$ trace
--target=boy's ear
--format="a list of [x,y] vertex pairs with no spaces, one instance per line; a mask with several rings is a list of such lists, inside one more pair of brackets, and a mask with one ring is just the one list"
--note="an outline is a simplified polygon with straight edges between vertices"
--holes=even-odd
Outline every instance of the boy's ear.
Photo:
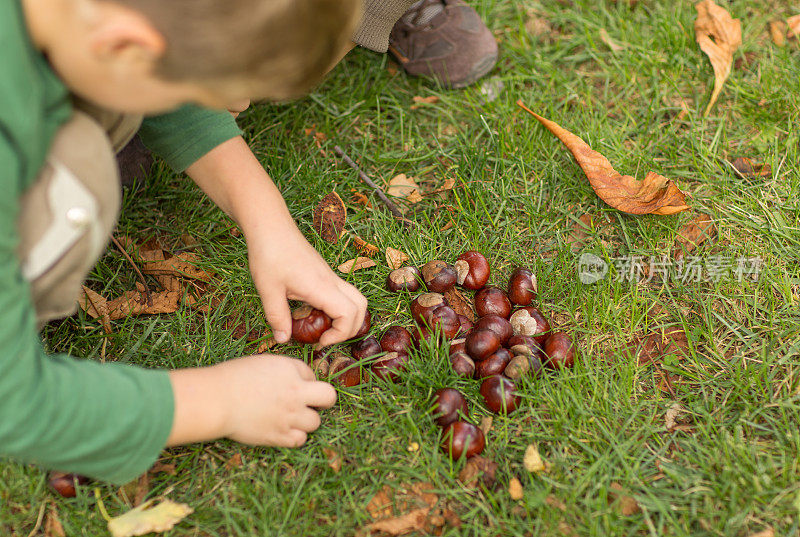
[[150,22],[146,17],[138,12],[115,3],[111,2],[105,4],[100,18],[89,33],[89,41],[92,53],[99,59],[103,61],[122,61],[128,63],[153,63],[164,55],[166,48],[166,41],[164,37]]

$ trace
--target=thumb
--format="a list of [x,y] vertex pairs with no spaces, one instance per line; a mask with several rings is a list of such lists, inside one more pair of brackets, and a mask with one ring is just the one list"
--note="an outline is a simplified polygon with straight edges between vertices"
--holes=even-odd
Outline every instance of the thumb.
[[270,294],[262,297],[262,301],[266,318],[276,340],[280,343],[284,343],[288,342],[291,336],[291,327],[292,323],[291,314],[287,300],[282,292],[273,292]]

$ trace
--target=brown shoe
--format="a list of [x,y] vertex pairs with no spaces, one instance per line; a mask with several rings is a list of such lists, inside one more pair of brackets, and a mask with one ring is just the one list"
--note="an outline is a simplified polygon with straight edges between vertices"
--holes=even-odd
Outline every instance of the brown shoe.
[[152,154],[144,145],[137,134],[116,156],[120,174],[121,186],[129,188],[135,184],[140,188],[148,175],[150,171],[154,161]]
[[461,0],[423,0],[413,5],[394,26],[390,36],[389,50],[409,74],[433,78],[446,87],[457,88],[468,86],[490,71],[497,61],[498,47],[493,35],[480,18],[476,11]]

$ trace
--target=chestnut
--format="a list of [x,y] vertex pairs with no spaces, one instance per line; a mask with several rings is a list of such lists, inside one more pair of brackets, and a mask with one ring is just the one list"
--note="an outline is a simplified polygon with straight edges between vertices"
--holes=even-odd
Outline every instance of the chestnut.
[[507,341],[507,346],[513,355],[539,356],[542,352],[541,348],[534,338],[530,336],[514,335]]
[[458,334],[460,327],[458,316],[453,309],[448,306],[439,306],[428,311],[425,315],[425,321],[426,327],[433,331],[439,330],[446,339],[452,339]]
[[292,336],[298,343],[309,344],[317,343],[324,332],[328,330],[332,324],[331,318],[322,311],[314,308],[308,305],[304,305],[292,311]]
[[504,318],[508,319],[512,311],[512,307],[510,302],[504,291],[496,287],[484,287],[476,293],[474,300],[476,311],[479,317],[483,317],[487,315],[494,314]]
[[544,351],[546,358],[544,365],[549,368],[554,369],[571,368],[574,364],[574,346],[572,340],[566,333],[558,331],[551,334],[547,339],[544,346]]
[[458,375],[462,377],[473,377],[475,370],[475,363],[464,351],[458,351],[450,354],[449,357],[453,371]]
[[359,338],[363,337],[367,335],[371,327],[371,313],[367,309],[362,325],[358,331],[353,337],[355,338]]
[[476,361],[483,360],[498,350],[501,345],[499,336],[494,331],[487,329],[481,329],[470,332],[465,339],[465,349],[468,355]]
[[77,493],[77,485],[84,485],[89,483],[89,478],[78,474],[53,471],[48,475],[48,485],[51,490],[62,497],[67,498],[74,498]]
[[488,262],[484,256],[479,252],[473,250],[462,253],[454,264],[457,274],[457,283],[466,288],[473,290],[477,290],[486,285],[490,275],[490,267]]
[[468,415],[468,409],[467,402],[462,393],[453,388],[444,388],[437,390],[434,394],[432,412],[438,425],[444,427],[457,420],[462,419]]
[[330,370],[330,363],[326,357],[322,357],[320,358],[315,358],[312,362],[311,367],[315,374],[316,378],[323,378],[327,377]]
[[358,361],[363,361],[373,357],[383,352],[382,347],[374,336],[370,336],[364,339],[351,343],[350,348],[351,354],[354,359]]
[[352,359],[344,355],[340,355],[332,359],[330,366],[330,375],[339,385],[346,387],[351,387],[361,383],[361,369],[357,363]]
[[424,281],[429,291],[439,293],[443,293],[451,288],[455,285],[457,278],[457,274],[455,268],[444,261],[439,260],[435,260],[429,262],[422,266],[421,273]]
[[432,343],[436,341],[435,337],[436,333],[431,331],[424,326],[415,326],[411,331],[412,339],[413,343],[416,348],[421,348],[424,342]]
[[462,421],[455,421],[446,426],[443,430],[441,449],[454,460],[460,459],[462,455],[468,458],[482,453],[485,446],[485,439],[483,431],[474,425],[470,423]]
[[475,329],[488,329],[494,331],[500,337],[501,345],[505,345],[514,333],[510,322],[505,318],[495,314],[490,314],[479,319],[475,325]]
[[521,306],[526,306],[536,299],[538,289],[536,276],[529,270],[525,268],[516,268],[512,273],[508,283],[508,298],[514,304]]
[[411,303],[411,311],[412,317],[417,324],[425,324],[427,321],[427,314],[435,308],[442,306],[450,306],[442,294],[436,293],[424,293],[414,298]]
[[387,277],[386,286],[389,291],[394,292],[407,291],[414,292],[420,289],[422,277],[419,269],[413,266],[405,266],[391,271]]
[[542,364],[538,355],[525,355],[519,354],[513,357],[504,370],[503,374],[509,378],[515,380],[528,375],[533,376],[537,376],[541,373]]
[[509,350],[501,348],[483,360],[477,363],[475,368],[474,377],[478,379],[486,378],[495,375],[502,375],[506,367],[513,357],[513,356]]
[[450,355],[456,352],[465,352],[465,338],[458,338],[460,339],[455,339],[450,342],[449,351]]
[[473,329],[474,325],[472,321],[464,315],[458,313],[459,323],[460,324],[459,331],[456,337],[463,337]]
[[389,352],[380,357],[372,364],[371,369],[374,375],[380,379],[395,382],[399,379],[399,373],[406,369],[407,364],[409,360],[409,356],[405,353]]
[[550,330],[550,326],[548,322],[539,310],[534,307],[529,306],[521,308],[513,313],[509,320],[515,335],[532,336],[541,347]]
[[411,347],[412,341],[411,333],[405,327],[394,325],[396,326],[391,326],[385,331],[380,340],[380,347],[387,352],[408,353],[408,349]]
[[483,397],[488,408],[496,413],[503,412],[511,413],[519,406],[520,398],[517,394],[514,382],[502,376],[497,375],[486,378],[482,383],[480,388],[480,392]]

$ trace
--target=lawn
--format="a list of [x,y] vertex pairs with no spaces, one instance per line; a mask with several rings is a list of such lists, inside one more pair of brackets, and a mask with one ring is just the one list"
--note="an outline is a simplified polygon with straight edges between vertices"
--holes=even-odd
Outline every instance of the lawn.
[[[296,103],[254,105],[240,118],[247,140],[281,189],[301,230],[333,267],[359,254],[349,240],[328,245],[312,230],[312,210],[334,188],[348,204],[347,230],[380,247],[401,249],[418,265],[436,258],[452,261],[468,248],[485,252],[493,268],[492,282],[503,285],[515,265],[529,266],[539,278],[539,304],[554,325],[574,336],[580,352],[573,369],[521,380],[522,406],[509,416],[494,416],[484,455],[498,464],[495,488],[472,489],[457,478],[465,462],[452,462],[438,449],[439,431],[427,413],[431,393],[444,386],[459,387],[468,397],[473,422],[490,415],[478,393],[478,381],[460,379],[450,369],[445,348],[424,348],[396,384],[375,381],[339,391],[338,405],[323,414],[322,426],[301,449],[254,448],[223,441],[166,450],[159,462],[167,471],[150,473],[147,498],[167,495],[196,509],[168,536],[361,535],[373,520],[367,504],[385,485],[399,493],[425,482],[461,522],[439,528],[443,535],[691,535],[748,536],[773,527],[775,535],[798,535],[800,502],[800,140],[800,46],[796,39],[779,48],[770,39],[767,23],[799,13],[792,2],[746,0],[722,3],[743,24],[743,37],[730,77],[709,116],[702,116],[714,83],[710,63],[695,42],[693,2],[642,0],[633,9],[624,1],[560,0],[556,2],[486,0],[474,3],[500,42],[501,58],[483,84],[455,92],[403,75],[387,56],[355,50],[312,95]],[[266,327],[258,298],[247,271],[246,245],[229,220],[187,179],[157,164],[139,192],[127,194],[118,233],[140,241],[156,239],[168,249],[181,250],[190,235],[205,267],[215,272],[220,300],[205,314],[187,306],[172,314],[119,320],[107,337],[98,322],[82,313],[46,328],[43,341],[51,351],[159,367],[185,367],[209,364],[256,351],[257,345],[233,334],[235,324]],[[27,537],[41,516],[55,510],[67,536],[107,535],[93,490],[95,486],[112,516],[130,509],[136,485],[121,489],[95,482],[67,501],[47,490],[47,473],[38,467],[0,462],[0,534]],[[671,216],[633,216],[614,210],[597,198],[582,172],[558,140],[514,104],[518,100],[583,138],[621,171],[642,178],[650,169],[673,179],[689,196],[691,210]],[[594,284],[579,281],[580,254],[593,254],[613,267],[630,258],[649,260],[671,255],[680,229],[700,214],[711,215],[717,234],[686,257],[705,267],[728,267],[720,277],[651,279],[627,276],[614,270]],[[402,173],[416,178],[425,194],[408,215],[418,224],[406,231],[332,149],[340,144],[379,185]],[[391,324],[410,324],[407,295],[390,295],[382,287],[389,270],[381,252],[377,266],[347,276],[369,298],[375,334]],[[90,277],[90,288],[111,295],[133,288],[138,277],[116,249],[110,248]],[[756,177],[737,176],[730,163],[739,156],[770,165],[771,173]],[[547,464],[546,472],[528,473],[522,462],[527,446],[534,444]],[[759,274],[738,278],[734,267],[742,257],[762,260]],[[286,344],[271,351],[301,357],[309,350]],[[507,487],[514,477],[522,484],[522,499],[513,499]],[[581,236],[578,220],[592,214],[592,223]],[[412,109],[415,96],[439,98]],[[366,194],[371,206],[358,202],[354,192]],[[637,360],[637,342],[644,352],[651,360]],[[340,458],[341,468],[329,464],[330,453]],[[455,188],[436,193],[451,178]]]

